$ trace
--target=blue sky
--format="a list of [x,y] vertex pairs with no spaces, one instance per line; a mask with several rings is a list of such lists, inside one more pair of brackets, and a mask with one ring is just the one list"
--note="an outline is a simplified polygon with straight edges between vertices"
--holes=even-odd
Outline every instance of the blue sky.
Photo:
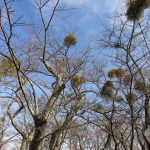
[[[53,36],[60,38],[63,40],[63,38],[68,32],[72,32],[76,34],[78,39],[78,47],[76,48],[80,49],[83,48],[87,46],[89,40],[95,40],[97,36],[102,35],[101,32],[104,28],[105,26],[110,24],[112,21],[111,16],[114,16],[116,12],[120,11],[123,7],[123,1],[125,0],[60,0],[59,8],[60,7],[71,8],[75,8],[75,9],[67,11],[62,11],[58,13],[57,14],[54,18],[52,26],[52,30]],[[40,26],[41,21],[39,13],[35,8],[34,5],[34,1],[36,0],[15,0],[15,4],[14,6],[16,11],[15,12],[15,19],[21,16],[23,16],[23,22],[25,19],[26,23],[32,23],[37,25],[35,26],[41,29]],[[28,30],[24,28],[20,28],[22,29],[18,29],[18,33],[22,35],[23,38],[28,36],[25,35],[28,35]],[[45,20],[51,15],[51,10],[53,10],[48,8],[44,10]],[[94,48],[97,49],[97,48],[94,42]],[[50,0],[53,1],[57,1],[55,0]]]
[[[63,38],[67,32],[74,32],[77,36],[79,42],[78,43],[78,47],[76,48],[80,49],[86,47],[89,40],[90,39],[94,40],[96,35],[101,35],[101,31],[105,28],[104,27],[112,22],[111,16],[114,16],[116,12],[119,12],[123,7],[123,1],[125,0],[60,0],[59,8],[60,7],[71,8],[75,8],[75,9],[67,11],[58,12],[53,21],[53,32],[55,36]],[[23,15],[27,23],[35,23],[38,27],[41,20],[40,20],[38,11],[34,8],[34,4],[33,1],[35,0],[16,0],[15,4],[16,14],[19,18],[19,16]],[[103,52],[98,50],[94,50],[94,55],[100,58],[101,60],[100,55],[101,55],[103,59],[107,62],[106,58],[103,58]],[[52,11],[48,8],[44,10],[44,12],[46,17],[50,16],[51,12]],[[95,42],[94,44],[94,48],[97,49]],[[24,33],[25,35],[26,29],[25,32],[21,32]],[[57,0],[53,0],[51,1],[55,1]]]
[[[120,10],[120,9],[122,5],[122,1],[120,0],[60,0],[60,6],[64,6],[67,8],[75,8],[77,9],[65,12],[61,12],[58,16],[61,21],[61,26],[59,26],[60,23],[56,22],[59,27],[60,32],[67,32],[70,30],[72,30],[78,34],[83,35],[81,36],[88,37],[96,33],[102,28],[104,23],[108,23],[107,24],[112,20],[107,17],[113,16],[114,15],[116,11]],[[17,0],[15,6],[19,15],[24,15],[26,19],[27,20],[33,22],[38,22],[39,18],[38,19],[38,14],[34,8],[33,10],[33,1],[35,0]],[[47,13],[47,10],[45,10],[45,13]],[[100,22],[102,23],[100,26]]]

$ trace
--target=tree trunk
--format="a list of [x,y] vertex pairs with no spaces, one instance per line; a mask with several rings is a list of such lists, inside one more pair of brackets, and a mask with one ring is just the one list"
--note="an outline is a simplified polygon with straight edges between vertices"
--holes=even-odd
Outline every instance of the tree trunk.
[[145,133],[150,131],[144,131],[143,137],[144,139],[145,145],[145,149],[150,150],[150,146],[149,137],[147,137],[147,133]]
[[41,114],[37,115],[34,119],[35,123],[35,130],[33,138],[31,141],[31,143],[29,149],[30,150],[41,150],[42,143],[46,128],[47,124],[47,120],[44,119],[43,115],[39,115]]
[[107,150],[110,146],[111,139],[111,135],[109,134],[107,138],[107,140],[104,146],[103,150]]
[[133,150],[134,138],[134,118],[133,105],[131,103],[130,107],[131,115],[131,139],[130,146],[130,150]]
[[61,146],[62,145],[66,135],[68,126],[69,124],[72,120],[74,116],[74,110],[71,110],[67,115],[65,120],[61,127],[60,127],[54,131],[51,137],[49,145],[49,150],[60,150]]
[[150,100],[148,95],[147,94],[145,101],[145,125],[146,131],[150,126]]
[[137,139],[140,145],[141,149],[141,150],[145,150],[145,146],[147,145],[144,145],[141,139],[140,133],[139,135],[137,128],[136,130],[137,135]]
[[22,140],[22,144],[21,145],[20,150],[29,150],[29,141],[27,139],[23,138]]
[[49,150],[60,150],[63,142],[64,142],[64,141],[66,134],[67,131],[65,130],[57,130],[54,132],[53,133],[51,137],[49,146]]

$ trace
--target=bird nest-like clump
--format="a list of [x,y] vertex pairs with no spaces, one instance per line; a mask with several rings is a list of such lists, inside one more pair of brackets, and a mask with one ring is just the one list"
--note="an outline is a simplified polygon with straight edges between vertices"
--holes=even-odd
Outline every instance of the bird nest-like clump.
[[108,72],[108,77],[111,78],[121,78],[125,76],[125,70],[121,68],[117,68],[119,69],[112,69],[112,70]]
[[[16,74],[16,70],[15,65],[13,61],[11,59],[3,58],[2,58],[0,62],[0,66],[1,70],[0,68],[0,74],[2,77],[6,75],[6,74],[10,76],[15,76]],[[15,62],[16,64],[17,62],[18,61]]]
[[69,33],[65,36],[64,41],[64,45],[68,48],[72,46],[76,45],[77,41],[77,37],[73,34],[71,33]]
[[137,99],[137,95],[135,93],[131,92],[127,94],[126,97],[127,100],[129,104],[131,104],[135,103]]
[[133,21],[138,20],[144,15],[144,9],[148,8],[149,6],[150,8],[150,0],[128,0],[127,4],[128,8],[127,9],[127,13],[126,13],[129,21],[130,20],[135,20]]
[[72,83],[74,87],[78,87],[84,83],[86,82],[86,81],[85,77],[76,75],[72,78]]
[[106,82],[103,86],[101,90],[100,95],[105,98],[109,99],[113,98],[114,95],[113,84],[112,82],[108,80],[107,82],[106,80]]

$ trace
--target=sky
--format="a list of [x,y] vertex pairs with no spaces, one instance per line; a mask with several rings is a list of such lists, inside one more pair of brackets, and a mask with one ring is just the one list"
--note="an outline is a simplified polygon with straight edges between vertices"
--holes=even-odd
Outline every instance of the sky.
[[[60,0],[60,7],[62,6],[66,8],[76,8],[68,11],[61,11],[57,16],[58,20],[54,22],[56,22],[55,27],[57,28],[58,32],[77,32],[75,33],[81,37],[78,38],[84,39],[82,38],[88,37],[96,33],[103,28],[104,24],[112,22],[110,21],[112,20],[108,17],[114,16],[113,15],[122,8],[123,0]],[[15,8],[17,9],[17,15],[23,15],[26,19],[27,20],[35,23],[39,21],[39,15],[35,8],[34,10],[33,7],[33,1],[35,0],[16,0]],[[45,14],[48,17],[50,10],[48,8],[45,10]]]
[[108,13],[114,10],[119,8],[120,6],[121,1],[119,0],[104,0],[106,1],[102,0],[63,0],[64,3],[69,6],[74,6],[82,8],[88,8],[88,11],[91,11],[97,14],[104,13],[102,12],[107,13]]
[[[126,0],[60,0],[60,2],[59,7],[63,7],[71,10],[66,11],[62,11],[58,12],[57,13],[53,20],[53,32],[55,36],[60,37],[65,36],[68,32],[72,32],[76,34],[78,39],[79,43],[80,44],[84,46],[86,45],[89,39],[92,39],[104,29],[106,25],[110,24],[112,20],[111,17],[113,16],[123,8],[123,2]],[[14,4],[15,13],[15,17],[18,18],[22,16],[26,23],[36,24],[37,28],[41,22],[39,13],[36,8],[35,10],[34,3],[35,5],[34,0],[15,0],[15,6]],[[49,20],[47,18],[51,15],[51,11],[52,9],[47,8],[44,10],[45,20]],[[24,36],[26,35],[26,31],[24,32],[18,31]],[[55,0],[49,0],[52,1],[57,1]],[[2,1],[0,0],[0,4]]]
[[[59,8],[60,7],[67,8],[72,10],[56,12],[58,13],[57,14],[54,18],[52,23],[53,29],[53,35],[57,37],[64,37],[68,32],[72,32],[76,35],[79,42],[78,43],[78,48],[84,48],[86,47],[88,42],[92,41],[94,49],[98,49],[98,46],[94,43],[97,36],[101,35],[102,31],[105,27],[106,25],[110,24],[112,20],[111,17],[113,16],[122,9],[124,0],[60,0]],[[20,15],[24,15],[23,16],[27,22],[31,23],[35,23],[38,27],[41,21],[39,17],[39,12],[35,9],[34,4],[34,0],[16,0],[15,6],[16,12],[16,16],[19,17]],[[50,16],[51,12],[50,8],[45,8],[44,13],[45,17],[45,21]],[[24,35],[26,35],[25,30]],[[52,0],[55,1],[57,0]]]
[[[60,0],[60,2],[59,7],[63,7],[71,10],[57,12],[57,14],[54,18],[53,22],[53,32],[55,36],[59,37],[63,37],[69,32],[73,32],[77,36],[78,42],[79,40],[78,45],[82,48],[86,47],[88,45],[88,41],[92,39],[92,41],[96,39],[95,36],[99,35],[106,25],[110,24],[112,20],[111,17],[115,15],[115,13],[121,10],[123,6],[123,0]],[[14,4],[15,14],[15,19],[20,18],[18,17],[23,16],[23,20],[26,20],[26,23],[36,24],[37,28],[38,27],[41,21],[39,13],[34,6],[34,1],[36,0],[15,0],[15,6]],[[49,17],[51,13],[51,9],[47,8],[44,10],[45,20]],[[24,31],[18,30],[19,32],[18,33],[25,37],[27,31],[25,29]],[[55,0],[49,0],[52,1],[57,1]],[[97,47],[94,49],[98,49],[96,44]],[[0,4],[2,1],[0,0]],[[95,46],[95,42],[93,45]],[[103,57],[103,53],[101,56]]]

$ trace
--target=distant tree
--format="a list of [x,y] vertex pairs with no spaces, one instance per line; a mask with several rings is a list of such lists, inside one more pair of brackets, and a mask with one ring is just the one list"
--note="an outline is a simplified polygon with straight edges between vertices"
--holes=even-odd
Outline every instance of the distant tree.
[[[150,102],[149,95],[149,77],[147,73],[146,73],[148,68],[149,62],[149,46],[146,41],[149,37],[149,22],[141,21],[139,26],[138,22],[131,22],[127,20],[122,20],[122,18],[118,16],[117,21],[117,25],[112,25],[112,28],[106,29],[105,40],[104,37],[101,41],[102,46],[106,48],[112,48],[117,51],[115,51],[115,55],[113,56],[115,64],[123,69],[119,70],[120,73],[118,77],[116,73],[119,69],[113,69],[108,73],[108,77],[111,79],[110,83],[116,83],[114,80],[118,79],[118,83],[120,83],[120,86],[117,86],[119,94],[121,89],[123,95],[124,95],[121,99],[123,98],[128,104],[131,120],[131,130],[130,149],[134,149],[134,142],[136,139],[135,131],[137,127],[136,122],[140,123],[140,127],[143,135],[142,139],[144,140],[147,145],[147,148],[149,148],[149,141],[144,135],[146,132],[149,133],[148,129],[150,124],[149,121],[150,118],[149,113],[150,109],[149,108],[149,100]],[[111,89],[114,91],[114,84]],[[145,123],[143,125],[143,118]],[[114,95],[111,95],[113,99]],[[136,119],[135,118],[139,118],[140,120]],[[143,110],[144,112],[144,117],[143,114]],[[110,92],[107,93],[110,94]],[[145,19],[146,21],[146,16]]]

